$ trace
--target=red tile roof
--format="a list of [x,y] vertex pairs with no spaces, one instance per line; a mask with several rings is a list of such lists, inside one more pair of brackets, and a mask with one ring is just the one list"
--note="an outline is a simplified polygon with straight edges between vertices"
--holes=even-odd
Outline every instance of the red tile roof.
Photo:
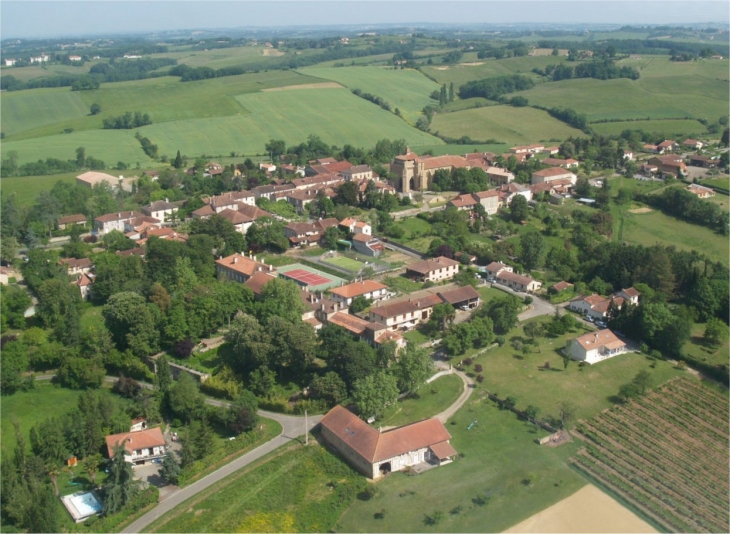
[[370,280],[363,280],[358,282],[354,282],[350,284],[330,289],[330,293],[335,294],[344,298],[351,298],[384,289],[387,289],[387,286],[378,282]]
[[413,271],[421,274],[425,274],[445,268],[459,265],[458,261],[441,256],[441,257],[419,261],[406,266],[407,271]]
[[136,432],[129,432],[107,436],[105,437],[109,458],[113,457],[115,447],[123,443],[126,451],[130,453],[135,450],[166,445],[163,435],[159,427]]
[[480,295],[472,286],[468,285],[463,287],[437,293],[438,295],[443,301],[453,305],[457,305],[463,302],[480,298]]
[[617,337],[610,329],[597,330],[599,331],[590,332],[576,338],[573,340],[577,342],[586,350],[592,350],[598,347],[606,347],[607,349],[614,350],[625,346],[626,344]]
[[73,215],[58,218],[58,225],[65,224],[78,223],[83,222],[85,223],[87,219],[83,214],[77,214]]
[[360,335],[370,326],[369,322],[356,316],[343,312],[337,312],[327,320],[328,322],[344,328],[356,335]]
[[264,263],[256,261],[239,253],[235,253],[227,257],[215,261],[217,266],[243,274],[250,277],[256,272],[274,272],[275,268]]

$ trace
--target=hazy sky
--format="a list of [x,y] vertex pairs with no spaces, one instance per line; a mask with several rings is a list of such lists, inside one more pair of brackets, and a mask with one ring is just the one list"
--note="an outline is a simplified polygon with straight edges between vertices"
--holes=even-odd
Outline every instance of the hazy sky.
[[595,23],[650,24],[693,22],[727,22],[730,15],[730,4],[727,0],[714,2],[686,0],[679,2],[654,0],[644,1],[611,0],[559,2],[547,0],[512,1],[406,1],[348,0],[317,2],[303,0],[254,2],[242,1],[138,1],[96,0],[92,1],[2,0],[0,6],[2,38],[61,36],[139,32],[200,28],[226,28],[246,26],[272,26],[433,22],[450,23]]

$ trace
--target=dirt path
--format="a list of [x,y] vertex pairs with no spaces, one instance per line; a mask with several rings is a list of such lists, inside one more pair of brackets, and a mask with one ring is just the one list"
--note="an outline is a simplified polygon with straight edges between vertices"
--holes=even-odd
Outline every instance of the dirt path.
[[589,484],[567,498],[525,520],[504,532],[511,533],[580,533],[584,532],[599,533],[656,533],[656,529],[596,487]]
[[438,418],[444,425],[450,417],[451,418],[466,402],[471,395],[474,389],[474,382],[462,372],[452,368],[452,374],[456,374],[463,381],[464,387],[463,391],[456,401],[446,409],[433,417]]

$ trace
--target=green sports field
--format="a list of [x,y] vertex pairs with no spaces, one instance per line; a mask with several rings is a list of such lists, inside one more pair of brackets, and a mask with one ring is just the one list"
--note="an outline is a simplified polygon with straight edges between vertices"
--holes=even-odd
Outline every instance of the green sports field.
[[707,133],[707,128],[702,124],[696,120],[639,120],[591,124],[590,127],[597,133],[604,135],[619,135],[625,130],[642,130],[646,132],[658,132],[668,137],[682,134],[689,135]]
[[365,263],[343,256],[336,256],[338,257],[329,258],[322,260],[325,262],[355,273],[364,267],[365,267]]
[[398,108],[407,120],[414,124],[424,107],[435,102],[428,96],[434,91],[439,89],[438,85],[416,70],[409,69],[403,70],[399,69],[376,67],[346,67],[344,68],[306,68],[299,71],[303,74],[309,76],[337,82],[351,89],[360,89],[364,92],[379,96],[389,103],[392,109]]
[[509,144],[517,144],[544,141],[554,138],[564,139],[570,136],[583,136],[582,132],[550,116],[547,112],[527,107],[521,108],[501,105],[434,115],[430,131],[438,132],[442,135],[457,138],[467,135],[478,140],[494,139]]
[[281,90],[240,95],[234,98],[239,104],[239,114],[233,116],[169,122],[147,126],[138,130],[159,146],[161,154],[173,154],[178,150],[189,156],[204,154],[215,155],[228,153],[232,151],[247,154],[261,153],[266,142],[273,138],[282,139],[291,144],[302,142],[310,135],[319,135],[326,143],[340,145],[347,143],[360,147],[368,148],[384,137],[395,139],[402,138],[412,145],[440,145],[440,140],[431,135],[413,128],[399,118],[369,102],[355,96],[349,90],[342,88],[303,90]]

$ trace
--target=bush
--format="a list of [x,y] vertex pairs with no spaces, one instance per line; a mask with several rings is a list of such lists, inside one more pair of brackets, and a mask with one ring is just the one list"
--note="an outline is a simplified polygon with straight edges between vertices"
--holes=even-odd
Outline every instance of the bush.
[[474,367],[474,371],[478,373],[481,373],[483,370],[483,368],[481,364],[476,364]]
[[495,337],[495,341],[500,347],[503,346],[506,341],[506,340],[505,336],[501,335],[499,335]]
[[477,382],[481,384],[484,380],[484,376],[480,374],[476,377]]
[[529,305],[532,304],[533,300],[533,298],[529,296],[526,296],[523,301],[525,305]]
[[640,345],[639,349],[641,353],[648,354],[649,354],[649,348],[647,344],[642,342]]

